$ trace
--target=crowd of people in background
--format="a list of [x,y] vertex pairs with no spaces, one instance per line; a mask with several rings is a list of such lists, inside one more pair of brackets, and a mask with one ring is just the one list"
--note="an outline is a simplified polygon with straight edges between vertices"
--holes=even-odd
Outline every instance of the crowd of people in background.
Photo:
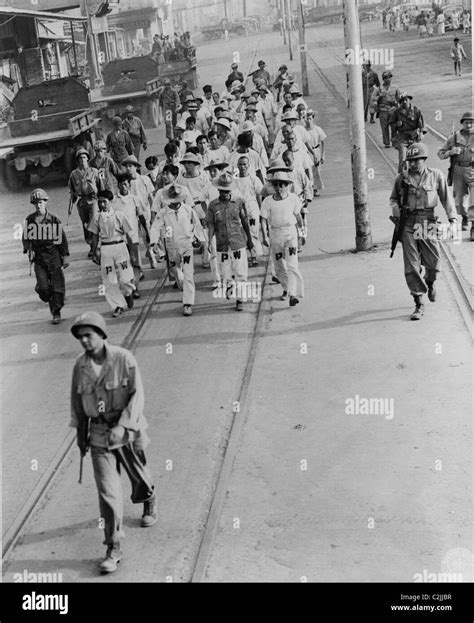
[[467,10],[460,11],[455,9],[447,14],[437,5],[433,3],[431,10],[403,10],[403,6],[390,9],[383,9],[382,14],[382,27],[392,32],[397,32],[401,31],[408,32],[412,27],[417,29],[420,38],[431,37],[436,33],[440,35],[445,35],[447,28],[455,32],[462,28],[463,34],[469,34],[471,31],[471,12]]

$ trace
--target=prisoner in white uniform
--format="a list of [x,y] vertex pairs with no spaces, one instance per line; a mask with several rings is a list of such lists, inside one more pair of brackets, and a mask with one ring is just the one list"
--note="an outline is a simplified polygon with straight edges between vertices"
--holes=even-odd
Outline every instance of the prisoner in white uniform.
[[[119,316],[127,304],[129,308],[133,306],[132,294],[135,289],[134,282],[134,274],[125,240],[132,227],[123,213],[115,212],[112,207],[113,194],[107,190],[98,192],[99,213],[91,221],[88,226],[88,230],[93,234],[93,254],[98,260],[98,245],[100,241],[100,265],[105,297],[109,305],[114,311],[114,316]],[[122,284],[126,299],[119,288]]]
[[264,246],[269,244],[266,236],[267,224],[270,238],[270,251],[273,257],[276,275],[283,287],[282,300],[289,294],[289,306],[295,306],[304,295],[304,288],[303,279],[298,266],[298,239],[296,226],[302,228],[302,222],[300,214],[301,208],[301,203],[298,196],[288,192],[288,185],[292,182],[285,172],[279,171],[274,173],[271,181],[275,188],[274,195],[266,197],[262,203],[261,209],[263,240]]
[[238,160],[238,166],[239,176],[235,178],[234,182],[236,187],[240,192],[244,199],[248,217],[253,247],[251,251],[252,266],[258,266],[257,257],[262,255],[263,251],[259,236],[260,228],[260,195],[263,185],[259,178],[254,174],[250,173],[249,159],[247,154],[242,154]]

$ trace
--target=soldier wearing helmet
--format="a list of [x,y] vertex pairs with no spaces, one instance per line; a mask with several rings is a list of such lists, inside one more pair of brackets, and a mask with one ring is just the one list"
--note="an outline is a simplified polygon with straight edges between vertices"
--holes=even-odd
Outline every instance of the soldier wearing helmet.
[[389,122],[392,133],[392,145],[397,148],[399,157],[399,172],[403,172],[406,151],[411,144],[420,140],[422,135],[425,133],[423,116],[420,109],[412,104],[413,96],[405,92],[401,92],[399,101],[400,105],[392,114]]
[[[128,132],[123,127],[123,120],[118,115],[112,118],[113,130],[107,134],[106,141],[107,150],[109,151],[112,158],[120,168],[122,162],[128,155],[132,155],[134,152],[134,147]],[[121,168],[122,174],[124,172]]]
[[462,129],[449,136],[438,152],[439,159],[451,158],[450,176],[448,174],[448,183],[452,184],[457,213],[462,216],[462,230],[468,230],[470,221],[470,240],[474,242],[474,111],[464,113],[460,121]]
[[181,105],[179,94],[176,90],[172,88],[171,83],[169,79],[165,79],[162,85],[164,85],[159,97],[159,103],[165,123],[166,129],[166,136],[169,140],[174,138],[173,129],[177,121],[177,115]]
[[[411,316],[411,320],[419,320],[424,314],[423,296],[426,292],[431,303],[436,300],[435,282],[441,270],[441,262],[438,241],[438,225],[434,212],[439,199],[451,224],[456,224],[456,214],[453,201],[448,191],[446,178],[441,171],[426,166],[428,151],[424,143],[414,143],[407,150],[406,158],[408,165],[408,172],[397,176],[390,198],[390,206],[392,210],[392,220],[398,223],[401,213],[399,208],[404,208],[406,217],[400,239],[403,247],[404,270],[406,282],[415,302],[415,309]],[[425,269],[423,277],[421,273],[422,265]]]
[[375,112],[371,104],[372,92],[375,87],[380,87],[380,81],[377,73],[372,68],[370,59],[363,65],[362,78],[364,108],[364,120],[367,121],[367,116],[370,111],[370,121],[373,122]]
[[67,238],[59,218],[49,212],[47,208],[48,195],[43,189],[37,188],[30,194],[30,201],[35,207],[35,211],[26,217],[23,228],[23,253],[28,253],[29,259],[34,266],[36,281],[35,289],[41,300],[48,303],[51,311],[53,324],[58,324],[61,319],[60,311],[64,305],[65,293],[65,281],[63,271],[69,265],[65,259],[69,254]]
[[[97,199],[97,195],[99,188],[99,174],[98,170],[90,166],[90,154],[85,148],[81,148],[76,151],[76,158],[78,165],[70,174],[68,183],[72,202],[77,202],[77,208],[83,227],[84,238],[87,244],[91,247],[92,238],[87,226],[98,211]],[[92,249],[90,249],[88,257],[92,257]]]
[[[382,73],[382,85],[374,88],[372,95],[373,106],[376,114],[379,119],[382,133],[382,139],[385,147],[390,149],[391,145],[390,126],[389,124],[391,116],[397,108],[400,100],[400,90],[395,86],[391,84],[392,78],[392,74],[389,70]],[[371,123],[375,122],[371,118]]]
[[98,183],[97,181],[98,190],[109,190],[116,194],[117,190],[117,178],[120,176],[121,172],[120,168],[107,152],[107,147],[103,139],[95,142],[94,149],[95,154],[89,163],[90,166],[98,170]]
[[95,479],[99,496],[99,507],[104,529],[105,541],[107,548],[105,559],[100,564],[101,573],[115,572],[122,556],[121,540],[124,535],[122,527],[123,514],[122,501],[121,468],[128,474],[132,488],[131,500],[135,504],[144,503],[141,527],[150,527],[157,522],[156,500],[152,476],[147,466],[144,451],[150,441],[146,432],[147,424],[143,411],[144,403],[144,392],[141,376],[136,359],[128,350],[107,343],[107,328],[104,318],[96,312],[86,312],[78,317],[71,328],[72,335],[81,342],[84,353],[77,358],[73,369],[71,389],[71,411],[70,426],[77,429],[77,444],[83,457],[90,447]]
[[123,129],[128,132],[129,135],[133,144],[135,157],[139,158],[141,145],[146,152],[147,147],[147,141],[145,132],[142,121],[138,116],[134,115],[134,107],[130,105],[126,107],[126,117],[123,123]]

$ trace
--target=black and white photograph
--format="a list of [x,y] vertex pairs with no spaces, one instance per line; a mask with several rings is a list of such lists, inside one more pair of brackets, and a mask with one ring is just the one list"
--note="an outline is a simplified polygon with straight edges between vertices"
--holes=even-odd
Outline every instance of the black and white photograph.
[[[472,2],[465,0],[0,0],[1,480],[2,554],[1,620],[107,615],[108,606],[121,613],[120,592],[137,590],[137,616],[159,615],[162,599],[172,614],[192,605],[171,584],[217,585],[217,592],[239,584],[238,609],[247,590],[273,590],[269,606],[279,615],[278,593],[291,587],[291,600],[315,596],[314,611],[385,621],[427,616],[446,621],[474,614],[462,595],[474,578],[473,491],[474,487],[472,314],[474,227],[474,112],[472,76]],[[105,597],[95,611],[92,595]]]

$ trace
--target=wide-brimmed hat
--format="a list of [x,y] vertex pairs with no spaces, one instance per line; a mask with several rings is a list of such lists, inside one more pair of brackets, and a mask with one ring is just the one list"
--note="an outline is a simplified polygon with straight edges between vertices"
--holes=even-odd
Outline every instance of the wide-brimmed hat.
[[297,95],[301,95],[301,92],[298,86],[295,84],[289,89],[289,93],[293,95],[293,94]]
[[242,84],[239,80],[236,80],[232,82],[232,83],[229,90],[230,92],[239,91],[241,90]]
[[176,123],[173,129],[177,130],[176,129],[184,131],[186,130],[186,128],[183,122],[180,119],[180,121]]
[[185,98],[185,103],[194,102],[195,100],[194,95],[192,94],[187,94]]
[[292,111],[288,111],[284,113],[281,118],[282,121],[294,120],[298,120],[299,118],[297,113]]
[[247,105],[245,109],[246,110],[252,111],[257,113],[258,109],[256,105],[252,103],[253,104],[247,104]]
[[289,172],[290,170],[284,162],[282,157],[279,157],[270,162],[267,171],[268,174],[273,174],[274,172],[279,171]]
[[220,170],[222,170],[227,167],[229,166],[229,164],[218,158],[211,160],[208,165],[204,167],[204,170],[208,170],[212,168],[216,168]]
[[186,152],[182,158],[180,162],[183,163],[188,162],[193,163],[198,165],[202,164],[202,161],[199,155],[195,154],[192,152]]
[[234,179],[232,175],[228,172],[224,172],[212,182],[218,190],[222,190],[227,191],[231,190],[234,184]]
[[221,125],[227,129],[228,130],[232,129],[231,128],[231,125],[229,120],[227,118],[223,118],[221,117],[215,121],[215,123]]
[[288,172],[283,170],[279,170],[274,172],[270,179],[270,182],[273,183],[278,181],[280,182],[284,182],[288,184],[291,184],[293,180],[291,180],[288,176]]
[[128,157],[123,160],[122,161],[122,165],[131,164],[135,165],[138,168],[142,167],[136,156],[132,154],[133,155],[126,156]]
[[252,121],[248,120],[245,120],[242,126],[242,132],[254,131],[255,129],[255,125]]
[[308,117],[310,116],[314,117],[318,114],[317,111],[314,110],[310,108],[306,109],[306,116]]

